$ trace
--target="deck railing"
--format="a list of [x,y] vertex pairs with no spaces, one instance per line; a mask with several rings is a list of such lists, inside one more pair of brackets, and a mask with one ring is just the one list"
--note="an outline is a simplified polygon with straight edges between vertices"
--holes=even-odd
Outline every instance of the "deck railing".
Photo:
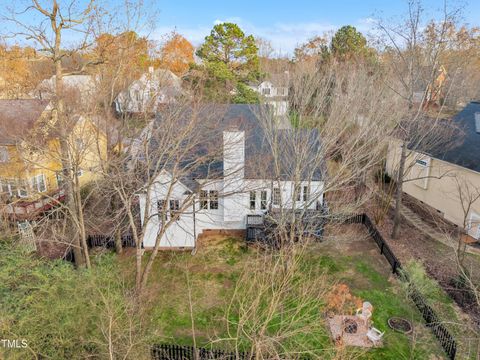
[[247,227],[252,226],[264,225],[264,219],[263,215],[247,215],[246,220],[246,225]]

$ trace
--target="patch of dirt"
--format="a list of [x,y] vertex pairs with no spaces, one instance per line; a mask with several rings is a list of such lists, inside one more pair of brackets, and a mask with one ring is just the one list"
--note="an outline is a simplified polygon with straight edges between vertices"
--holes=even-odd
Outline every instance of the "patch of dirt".
[[228,289],[233,287],[234,283],[233,281],[227,279],[227,281],[226,279],[223,283],[224,288],[227,288]]
[[55,241],[40,239],[37,238],[36,241],[37,250],[37,254],[41,257],[52,259],[60,259],[64,257],[67,252],[69,248],[68,244],[63,243]]

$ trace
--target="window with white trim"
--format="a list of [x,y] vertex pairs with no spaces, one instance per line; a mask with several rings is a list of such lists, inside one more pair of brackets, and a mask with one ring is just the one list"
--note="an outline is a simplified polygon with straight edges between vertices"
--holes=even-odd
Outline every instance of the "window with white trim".
[[262,190],[260,194],[261,196],[260,206],[261,210],[266,210],[267,208],[267,191],[263,190]]
[[36,176],[34,176],[31,180],[31,184],[34,191],[43,192],[44,192],[47,190],[46,181],[44,174],[40,174]]
[[262,89],[262,94],[265,95],[270,95],[271,91],[272,90],[268,87],[266,87]]
[[472,213],[471,213],[469,221],[467,227],[467,232],[473,237],[478,240],[480,240],[480,214]]
[[136,101],[141,101],[141,97],[140,92],[139,90],[134,90],[134,94]]
[[62,185],[64,181],[63,172],[56,172],[56,179],[57,185],[58,187],[62,186]]
[[301,186],[298,184],[297,183],[294,187],[294,192],[296,197],[296,201],[301,201]]
[[18,189],[18,193],[19,197],[24,198],[28,197],[28,185],[26,181],[22,180],[19,183]]
[[219,198],[217,190],[210,190],[209,193],[210,209],[215,210],[219,209],[218,208],[218,198]]
[[272,201],[273,205],[277,205],[276,206],[280,205],[281,200],[281,196],[280,189],[278,188],[273,188]]
[[256,208],[256,192],[254,191],[250,191],[250,202],[249,200],[250,206],[250,210],[255,210]]
[[3,146],[0,146],[0,163],[5,163],[9,161],[9,155],[7,147]]
[[86,145],[83,139],[79,138],[78,138],[76,139],[75,140],[75,147],[77,151],[83,151],[86,147]]
[[219,192],[216,190],[201,190],[200,193],[200,210],[204,209],[217,210],[219,207]]
[[413,167],[411,170],[409,175],[411,179],[416,179],[413,183],[417,186],[423,189],[427,189],[430,171],[430,158],[423,156],[419,157],[421,158],[416,159]]
[[162,199],[157,201],[157,209],[158,217],[160,220],[163,219],[163,222],[167,222],[166,221],[167,214],[165,210],[166,200],[164,199]]
[[308,186],[303,186],[303,201],[306,202],[309,200],[310,194],[310,187]]
[[204,190],[201,190],[200,193],[200,209],[208,209],[208,191]]
[[170,200],[169,202],[170,212],[170,216],[173,217],[179,212],[179,200]]
[[6,179],[1,179],[0,182],[0,192],[5,195],[12,196],[17,195],[17,191],[16,184],[14,180]]

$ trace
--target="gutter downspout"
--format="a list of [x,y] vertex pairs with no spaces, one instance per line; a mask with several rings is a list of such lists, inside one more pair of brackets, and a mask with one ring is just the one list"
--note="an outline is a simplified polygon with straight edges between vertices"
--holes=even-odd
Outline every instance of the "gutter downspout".
[[195,244],[191,254],[194,255],[196,254],[197,248],[196,228],[196,221],[195,204],[195,195],[193,195],[193,206],[192,204],[193,210],[193,228],[194,244]]

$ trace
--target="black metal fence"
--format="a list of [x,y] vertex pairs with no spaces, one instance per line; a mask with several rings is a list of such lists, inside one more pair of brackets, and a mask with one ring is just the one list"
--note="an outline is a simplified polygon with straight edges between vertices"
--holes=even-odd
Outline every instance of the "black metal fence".
[[[427,304],[426,300],[413,283],[409,283],[408,288],[408,295],[422,315],[427,327],[429,327],[439,342],[446,353],[449,359],[455,359],[457,349],[457,345],[455,340],[446,327],[442,323],[432,308]],[[389,263],[394,274],[398,275],[402,281],[409,282],[408,273],[401,271],[402,267],[400,262],[395,255],[376,228],[370,219],[367,214],[355,214],[344,219],[344,223],[350,224],[357,223],[361,223],[367,228],[369,235],[373,238],[380,250]]]
[[[96,247],[115,248],[115,237],[106,235],[89,235],[87,238],[87,245],[89,248]],[[135,241],[132,235],[122,235],[122,247],[136,247]],[[75,264],[75,258],[73,248],[69,247],[66,251],[64,257],[63,255],[62,260],[70,262]]]
[[[87,244],[89,248],[96,247],[115,248],[115,236],[94,234],[96,235],[89,235],[87,238]],[[122,235],[121,237],[122,243],[122,247],[136,247],[135,241],[132,235]]]
[[151,355],[153,360],[214,360],[249,360],[253,358],[249,354],[242,352],[229,352],[221,350],[209,349],[199,347],[197,348],[190,346],[182,346],[170,344],[161,344],[157,345],[154,345],[151,350]]
[[441,344],[446,353],[450,359],[455,359],[457,347],[455,339],[453,337],[441,322],[434,311],[425,301],[425,299],[419,292],[414,285],[410,283],[408,291],[409,292],[409,296],[415,304],[421,313],[427,325],[435,335],[438,340]]
[[67,249],[63,257],[62,256],[62,260],[73,263],[75,263],[75,258],[73,249],[71,247]]

